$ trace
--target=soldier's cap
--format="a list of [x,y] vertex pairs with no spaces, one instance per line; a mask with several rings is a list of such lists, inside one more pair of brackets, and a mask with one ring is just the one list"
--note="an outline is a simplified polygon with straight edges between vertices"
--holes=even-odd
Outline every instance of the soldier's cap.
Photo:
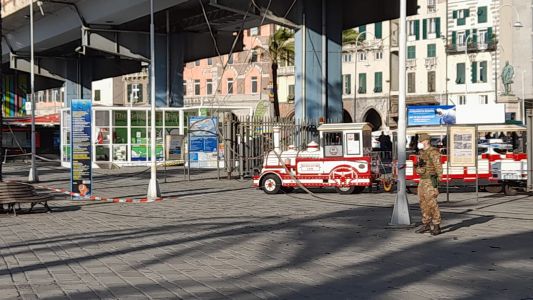
[[419,133],[418,135],[418,139],[420,142],[425,141],[425,140],[430,141],[430,136],[426,133]]

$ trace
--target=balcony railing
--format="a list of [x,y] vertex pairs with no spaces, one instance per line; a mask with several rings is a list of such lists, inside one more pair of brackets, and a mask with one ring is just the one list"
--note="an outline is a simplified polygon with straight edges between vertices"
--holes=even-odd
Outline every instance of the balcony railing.
[[425,64],[426,68],[431,68],[436,66],[437,64],[437,58],[435,57],[430,57],[425,59]]
[[283,67],[279,67],[278,70],[278,75],[285,76],[290,75],[294,75],[295,73],[295,66],[285,66]]
[[469,53],[470,52],[495,51],[497,47],[497,40],[491,40],[493,41],[485,42],[479,42],[473,43],[473,42],[468,44],[468,48],[467,50],[465,44],[447,44],[446,49],[447,53],[452,54],[457,54],[464,53],[466,49]]
[[406,62],[406,67],[409,68],[416,68],[416,59],[407,59]]

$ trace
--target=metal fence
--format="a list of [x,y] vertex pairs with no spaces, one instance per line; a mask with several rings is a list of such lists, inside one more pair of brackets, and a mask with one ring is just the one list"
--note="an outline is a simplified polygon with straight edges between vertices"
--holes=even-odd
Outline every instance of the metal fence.
[[290,119],[259,118],[249,117],[235,118],[234,115],[228,114],[220,124],[220,132],[224,145],[224,162],[225,168],[228,178],[237,175],[241,178],[252,176],[261,169],[265,155],[274,148],[273,137],[273,127],[280,127],[280,143],[281,149],[287,149],[289,145],[293,145],[298,149],[305,149],[305,146],[312,141],[319,142],[319,135],[316,125],[303,122],[296,122]]

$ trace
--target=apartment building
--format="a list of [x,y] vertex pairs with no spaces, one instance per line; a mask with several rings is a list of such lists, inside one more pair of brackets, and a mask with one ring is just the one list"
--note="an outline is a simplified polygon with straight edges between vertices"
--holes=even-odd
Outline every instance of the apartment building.
[[268,51],[269,39],[275,29],[275,25],[265,25],[245,30],[243,40],[244,47],[243,51],[220,57],[208,58],[187,63],[184,68],[184,100],[185,106],[212,106],[223,105],[256,107],[259,102],[270,101],[271,75],[271,62]]

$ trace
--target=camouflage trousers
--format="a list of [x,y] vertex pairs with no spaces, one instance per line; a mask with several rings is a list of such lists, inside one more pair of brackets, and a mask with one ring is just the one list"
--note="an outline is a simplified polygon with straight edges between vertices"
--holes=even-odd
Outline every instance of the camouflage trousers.
[[426,225],[430,223],[436,224],[440,224],[441,220],[440,212],[439,207],[437,201],[437,197],[439,193],[438,188],[434,188],[430,179],[421,179],[418,188],[418,193],[422,215],[422,223]]

